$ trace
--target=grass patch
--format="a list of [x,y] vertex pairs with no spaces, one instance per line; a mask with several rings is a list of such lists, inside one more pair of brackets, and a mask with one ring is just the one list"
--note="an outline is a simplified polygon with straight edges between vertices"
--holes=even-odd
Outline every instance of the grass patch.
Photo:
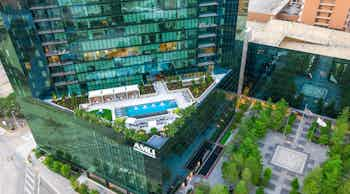
[[111,110],[107,109],[102,109],[102,112],[99,111],[101,110],[97,110],[91,111],[90,112],[95,114],[99,117],[103,118],[109,121],[112,121],[112,114]]
[[220,144],[224,145],[229,138],[231,134],[232,130],[230,129],[228,129],[223,136],[220,141]]

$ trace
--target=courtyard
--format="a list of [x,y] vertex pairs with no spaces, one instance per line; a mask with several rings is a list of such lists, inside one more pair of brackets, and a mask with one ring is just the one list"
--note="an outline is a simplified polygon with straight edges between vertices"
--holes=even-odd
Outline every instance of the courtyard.
[[[314,169],[322,165],[328,158],[328,146],[312,141],[308,137],[313,125],[321,120],[329,124],[334,123],[334,120],[314,114],[309,111],[305,111],[289,108],[287,103],[280,101],[275,104],[270,104],[269,102],[257,101],[253,99],[246,99],[244,103],[238,106],[238,111],[235,116],[241,119],[234,119],[237,124],[233,124],[238,128],[233,128],[228,142],[224,144],[225,154],[218,158],[210,173],[206,176],[196,175],[191,181],[189,187],[195,188],[199,187],[202,188],[206,187],[213,188],[219,185],[235,190],[245,188],[251,193],[261,193],[262,190],[265,194],[288,194],[296,189],[292,187],[292,182],[297,180],[299,185],[298,188],[302,188],[305,177]],[[248,159],[250,164],[245,164]],[[252,131],[250,135],[248,131]]]
[[275,132],[269,132],[264,139],[260,140],[258,144],[263,158],[264,168],[272,168],[272,176],[265,190],[265,194],[289,194],[291,187],[291,183],[294,178],[298,178],[300,184],[303,182],[305,176],[313,169],[318,166],[327,159],[327,147],[322,145],[317,144],[310,142],[307,138],[307,132],[310,127],[312,122],[318,118],[315,116],[305,116],[296,120],[292,126],[292,131],[289,135],[285,136],[283,134]]

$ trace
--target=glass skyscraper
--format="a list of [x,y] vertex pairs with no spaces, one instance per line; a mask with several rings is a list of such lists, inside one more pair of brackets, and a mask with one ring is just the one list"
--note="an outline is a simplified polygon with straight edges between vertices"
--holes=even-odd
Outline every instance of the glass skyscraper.
[[[0,57],[16,93],[22,112],[28,121],[36,141],[40,148],[52,154],[57,158],[71,163],[75,167],[86,170],[91,177],[110,188],[139,194],[154,193],[173,193],[191,171],[186,166],[201,145],[209,139],[217,129],[220,115],[233,109],[232,96],[219,89],[235,91],[239,74],[240,44],[239,34],[243,32],[246,15],[239,0],[1,0],[1,14],[5,29],[1,42]],[[156,157],[150,157],[134,150],[135,143],[140,143],[141,149],[144,142],[134,142],[110,128],[91,123],[74,116],[72,112],[48,104],[45,100],[54,96],[86,95],[89,91],[128,85],[149,83],[167,76],[184,75],[200,72],[213,72],[222,70],[229,72],[221,83],[220,88],[214,91],[197,107],[198,111],[191,119],[187,119],[181,134],[169,139],[161,148],[154,148]]]
[[30,79],[30,84],[34,97],[47,98],[53,93],[59,95],[84,94],[88,91],[119,86],[150,82],[158,76],[209,71],[213,69],[215,65],[224,66],[231,66],[234,55],[235,33],[238,5],[238,0],[174,0],[170,1],[160,0],[33,0],[4,0],[2,4],[2,13],[5,25],[8,29],[26,73]]

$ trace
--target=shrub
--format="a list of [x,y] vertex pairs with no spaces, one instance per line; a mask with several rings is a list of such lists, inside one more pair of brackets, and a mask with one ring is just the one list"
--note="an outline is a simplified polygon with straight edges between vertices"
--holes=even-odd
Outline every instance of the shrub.
[[71,173],[71,169],[70,165],[67,164],[63,164],[61,167],[60,171],[63,176],[68,178],[69,177]]
[[89,190],[86,184],[80,184],[78,192],[81,194],[89,194]]
[[44,164],[50,168],[51,169],[52,169],[54,161],[52,156],[50,155],[46,157],[44,161]]
[[36,148],[35,150],[34,148],[34,153],[37,159],[38,158],[39,158],[45,154],[38,148]]
[[272,175],[272,170],[270,168],[266,168],[263,175],[262,184],[265,186],[267,186],[270,179]]
[[61,169],[62,164],[58,161],[54,161],[53,163],[52,170],[57,173],[59,173]]
[[256,194],[264,194],[264,188],[262,187],[258,187],[256,191]]

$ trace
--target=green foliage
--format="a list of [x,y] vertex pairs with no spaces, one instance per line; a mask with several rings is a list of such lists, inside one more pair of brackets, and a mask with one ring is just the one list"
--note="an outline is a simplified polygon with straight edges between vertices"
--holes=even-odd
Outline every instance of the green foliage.
[[61,169],[62,164],[58,161],[54,161],[52,166],[52,170],[57,173],[58,173],[62,170]]
[[283,99],[279,101],[275,104],[275,109],[272,113],[272,118],[271,120],[272,124],[272,128],[276,130],[280,130],[284,125],[285,124],[285,120],[287,113],[289,107],[287,102]]
[[236,185],[235,189],[234,194],[247,194],[249,193],[246,182],[242,180]]
[[228,188],[226,186],[219,184],[216,185],[211,189],[209,194],[229,194]]
[[63,176],[67,178],[70,177],[71,172],[71,168],[70,165],[66,164],[63,164],[61,167],[60,172]]
[[256,191],[256,194],[264,194],[265,192],[264,191],[264,187],[258,187]]
[[44,164],[50,168],[50,170],[53,166],[54,161],[52,156],[50,155],[46,157],[44,161]]
[[158,129],[154,127],[153,127],[150,129],[152,135],[153,134],[157,134],[158,133]]
[[294,178],[291,183],[291,186],[293,190],[298,190],[299,188],[299,182],[297,178]]
[[242,180],[246,182],[248,184],[252,182],[252,174],[250,169],[249,168],[245,168],[242,173]]
[[309,129],[308,130],[307,137],[310,141],[311,140],[314,138],[315,133],[317,129],[318,124],[317,123],[315,120],[311,125]]
[[349,112],[349,108],[345,108],[342,112],[342,114],[337,118],[333,133],[330,141],[333,145],[332,150],[333,150],[332,154],[335,154],[340,152],[342,148],[341,148],[344,143],[345,134],[350,128],[349,121],[349,117],[350,113]]
[[196,186],[194,190],[194,194],[206,194],[210,192],[210,188],[209,184],[208,184],[204,182],[201,182],[197,185]]
[[222,175],[224,179],[225,180],[231,184],[233,184],[237,182],[239,177],[239,171],[238,171],[236,163],[235,163],[231,161],[227,161],[223,163],[222,168]]
[[78,187],[78,192],[81,194],[89,194],[89,190],[86,184],[80,184],[79,189]]
[[264,171],[262,181],[262,185],[267,186],[269,181],[270,181],[272,174],[272,170],[270,168],[266,168]]
[[262,165],[260,159],[256,157],[252,156],[251,156],[247,158],[245,162],[245,167],[250,169],[252,174],[252,183],[256,185],[260,184],[259,183],[260,177],[262,170]]
[[341,179],[342,165],[342,161],[337,157],[335,157],[325,162],[323,166],[322,167],[322,179],[321,184],[322,192],[327,193],[335,193],[337,189]]
[[302,191],[303,189],[303,194],[320,194],[322,190],[321,188],[322,174],[322,169],[318,167],[317,167],[306,176],[304,180],[304,185]]
[[0,117],[11,117],[12,115],[13,112],[15,116],[22,116],[20,112],[20,107],[16,100],[16,97],[14,93],[13,93],[6,97],[0,98]]
[[337,193],[338,194],[349,194],[350,192],[350,179],[348,179],[338,188]]

